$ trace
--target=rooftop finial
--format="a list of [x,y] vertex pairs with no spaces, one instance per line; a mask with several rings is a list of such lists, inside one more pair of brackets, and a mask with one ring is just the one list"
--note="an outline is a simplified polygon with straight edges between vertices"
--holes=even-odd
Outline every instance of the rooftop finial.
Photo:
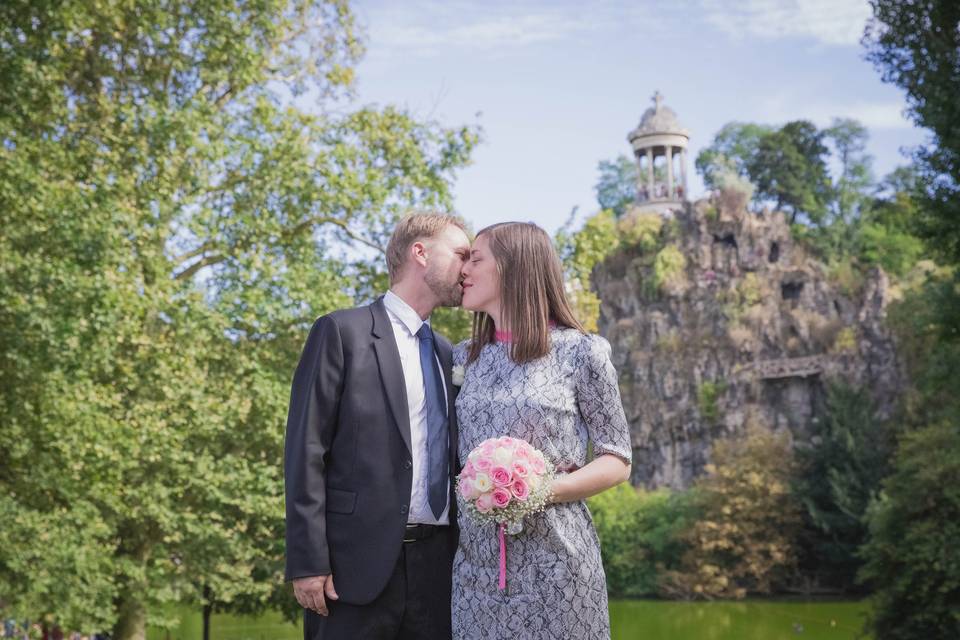
[[662,94],[657,90],[652,98],[655,104],[655,110],[659,112],[663,98]]

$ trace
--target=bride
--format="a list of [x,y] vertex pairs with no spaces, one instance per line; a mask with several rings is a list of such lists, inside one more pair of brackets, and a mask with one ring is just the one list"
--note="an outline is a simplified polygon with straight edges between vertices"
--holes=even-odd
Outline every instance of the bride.
[[[459,545],[454,562],[452,617],[454,638],[543,638],[575,640],[609,638],[609,618],[605,579],[597,535],[584,500],[630,478],[631,442],[607,340],[587,333],[573,315],[565,295],[561,265],[548,234],[534,224],[509,222],[491,226],[479,232],[463,271],[463,307],[475,312],[473,336],[455,349],[454,363],[465,367],[464,381],[456,403],[459,426],[458,459],[463,466],[470,451],[487,438],[505,436],[523,439],[544,453],[559,469],[552,486],[551,504],[543,511],[525,519],[522,532],[507,539],[507,589],[499,590],[499,543],[493,527],[472,520],[463,508],[458,509]],[[588,442],[592,447],[592,459],[588,461]]]

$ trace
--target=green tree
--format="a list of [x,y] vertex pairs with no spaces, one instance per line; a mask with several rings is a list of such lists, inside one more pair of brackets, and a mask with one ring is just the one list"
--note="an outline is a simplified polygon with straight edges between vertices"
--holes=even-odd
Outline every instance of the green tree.
[[888,324],[896,336],[898,347],[898,357],[902,363],[908,385],[904,397],[906,427],[912,429],[943,422],[960,425],[960,398],[956,392],[956,382],[960,377],[960,322],[960,296],[957,292],[958,284],[957,267],[939,267],[930,261],[921,261],[904,278],[902,283],[903,297],[890,306]]
[[874,182],[871,170],[872,157],[865,152],[869,136],[866,128],[856,120],[838,117],[824,133],[825,138],[831,142],[835,152],[835,159],[839,165],[839,171],[833,183],[829,217],[826,228],[830,256],[841,257],[852,255],[856,250],[856,244],[863,217],[872,200],[871,193]]
[[636,162],[631,158],[622,154],[613,160],[603,160],[599,162],[597,167],[599,174],[598,180],[594,188],[597,195],[597,200],[602,210],[610,210],[618,217],[622,216],[630,204],[634,202],[637,194],[637,188],[638,170]]
[[888,474],[894,445],[892,429],[875,418],[875,408],[866,390],[853,388],[841,383],[828,387],[826,414],[815,427],[808,447],[798,449],[797,458],[800,469],[794,492],[803,505],[806,527],[802,548],[801,569],[827,585],[835,588],[848,589],[854,586],[857,571],[861,563],[856,553],[867,537],[865,518],[868,506],[879,491],[881,481]]
[[916,172],[910,166],[898,168],[885,177],[877,187],[873,200],[866,208],[860,225],[858,243],[858,258],[866,265],[879,265],[889,273],[901,279],[915,266],[922,256],[929,253],[927,245],[918,234],[919,203],[922,199],[916,184]]
[[793,459],[788,439],[759,427],[751,427],[743,437],[716,442],[710,463],[706,467],[706,475],[698,479],[693,488],[696,498],[693,505],[701,515],[681,536],[687,547],[678,570],[664,572],[660,590],[666,595],[688,598],[743,598],[749,593],[769,593],[785,576],[794,563],[796,538],[800,520],[798,510],[790,491],[793,468]]
[[[349,303],[356,276],[347,263],[348,247],[379,248],[395,216],[408,206],[449,206],[452,173],[468,160],[477,132],[420,122],[397,108],[344,109],[360,45],[345,1],[236,0],[48,3],[23,0],[0,5],[0,447],[6,454],[0,470],[0,590],[8,607],[34,619],[54,614],[64,626],[92,631],[112,628],[116,639],[143,638],[146,622],[162,624],[170,602],[254,608],[282,599],[282,436],[290,376],[307,329],[317,314]],[[310,91],[323,108],[309,115],[288,106],[287,96]]]
[[620,239],[616,217],[612,211],[604,210],[588,218],[578,231],[571,231],[576,215],[576,209],[574,209],[564,226],[559,229],[555,237],[555,244],[565,269],[573,311],[588,331],[597,331],[600,301],[591,288],[591,275],[595,266],[619,247]]
[[894,84],[905,91],[910,115],[916,124],[931,131],[931,141],[917,150],[915,159],[921,178],[924,196],[920,214],[921,227],[924,237],[954,264],[960,262],[960,125],[960,102],[956,99],[960,91],[960,5],[952,0],[927,0],[920,2],[902,2],[898,0],[871,0],[873,16],[865,31],[863,42],[867,50],[867,57],[881,73],[884,81]]
[[956,542],[960,537],[960,492],[956,480],[960,475],[960,434],[956,423],[941,423],[905,435],[899,445],[893,473],[885,483],[882,497],[872,505],[869,515],[870,539],[861,552],[866,562],[860,577],[875,589],[868,629],[877,640],[918,640],[960,638],[960,554]]
[[752,181],[757,186],[757,198],[774,201],[778,210],[789,206],[792,224],[802,215],[813,227],[823,223],[830,196],[830,182],[825,158],[829,152],[823,141],[824,135],[810,122],[800,120],[787,123],[777,131],[762,137],[752,158],[748,163],[747,168]]
[[731,171],[742,178],[751,178],[749,168],[752,164],[762,138],[774,132],[774,127],[752,123],[731,122],[723,126],[715,136],[712,143],[700,152],[695,161],[696,168],[703,178],[706,186],[713,189],[722,189],[729,180],[726,175]]

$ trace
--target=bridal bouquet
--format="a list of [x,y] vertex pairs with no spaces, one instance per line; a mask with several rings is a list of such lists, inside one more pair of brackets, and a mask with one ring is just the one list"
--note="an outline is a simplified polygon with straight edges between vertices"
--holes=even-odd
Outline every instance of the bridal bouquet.
[[500,547],[500,565],[499,588],[504,589],[506,585],[505,568],[505,533],[516,534],[522,532],[522,520],[525,516],[541,511],[549,503],[551,482],[554,474],[554,468],[542,453],[523,440],[504,436],[483,441],[468,455],[468,459],[457,479],[457,491],[463,499],[468,513],[478,521],[497,524]]

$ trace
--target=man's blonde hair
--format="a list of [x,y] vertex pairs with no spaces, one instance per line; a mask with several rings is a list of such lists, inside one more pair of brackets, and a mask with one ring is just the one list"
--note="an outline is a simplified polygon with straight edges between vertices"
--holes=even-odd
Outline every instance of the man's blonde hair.
[[440,234],[449,226],[454,226],[466,232],[465,222],[459,216],[437,212],[423,211],[425,212],[412,212],[404,216],[395,228],[386,248],[386,258],[391,286],[401,279],[411,245],[418,241],[425,241],[433,238]]

